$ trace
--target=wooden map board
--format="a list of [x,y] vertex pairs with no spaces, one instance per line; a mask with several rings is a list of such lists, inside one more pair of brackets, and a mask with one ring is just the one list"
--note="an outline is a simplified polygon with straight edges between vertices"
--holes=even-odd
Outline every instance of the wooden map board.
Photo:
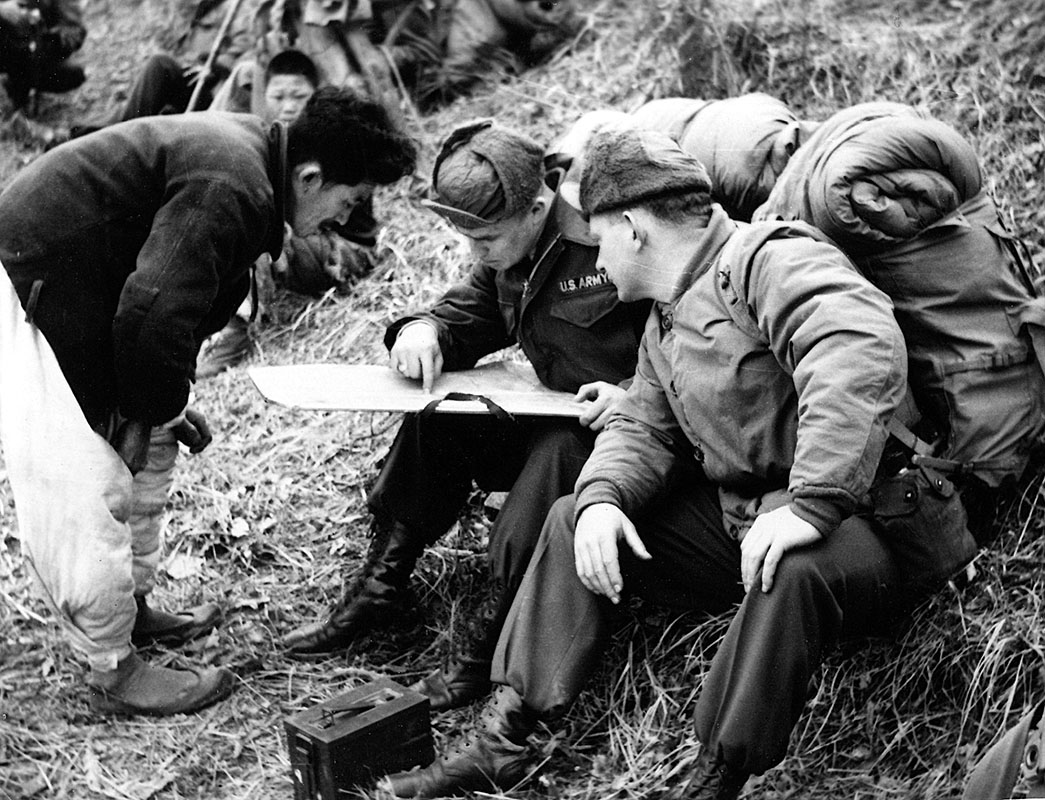
[[[261,394],[269,401],[292,408],[320,410],[405,412],[421,410],[433,400],[453,392],[484,396],[510,413],[524,415],[578,417],[590,403],[574,402],[572,394],[549,389],[540,383],[532,367],[526,363],[499,361],[469,370],[443,373],[436,381],[430,394],[423,393],[419,382],[404,377],[384,365],[317,364],[251,367],[247,372]],[[436,408],[440,412],[483,414],[490,413],[481,401],[446,400]]]

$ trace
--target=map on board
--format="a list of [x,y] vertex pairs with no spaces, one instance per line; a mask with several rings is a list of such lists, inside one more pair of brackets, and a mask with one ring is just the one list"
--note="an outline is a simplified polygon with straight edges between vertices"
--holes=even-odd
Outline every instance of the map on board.
[[[532,367],[527,362],[497,361],[468,370],[443,373],[436,381],[430,393],[426,394],[418,381],[406,378],[384,365],[314,364],[250,367],[247,373],[261,394],[271,402],[291,408],[321,410],[406,412],[422,410],[433,400],[453,393],[484,396],[509,413],[525,415],[578,417],[587,406],[587,402],[574,402],[572,394],[551,390],[540,383]],[[435,409],[440,412],[485,414],[490,412],[485,404],[477,400],[445,400]]]

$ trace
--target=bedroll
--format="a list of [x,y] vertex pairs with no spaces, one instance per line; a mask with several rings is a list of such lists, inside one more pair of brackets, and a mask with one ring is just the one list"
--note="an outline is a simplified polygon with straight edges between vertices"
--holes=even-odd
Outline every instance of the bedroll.
[[893,299],[897,320],[907,340],[911,391],[924,419],[917,433],[932,444],[919,446],[917,461],[955,476],[974,475],[992,488],[1019,477],[1045,434],[1045,300],[1039,294],[1021,243],[1006,231],[992,198],[983,191],[910,239],[854,260],[860,271]]

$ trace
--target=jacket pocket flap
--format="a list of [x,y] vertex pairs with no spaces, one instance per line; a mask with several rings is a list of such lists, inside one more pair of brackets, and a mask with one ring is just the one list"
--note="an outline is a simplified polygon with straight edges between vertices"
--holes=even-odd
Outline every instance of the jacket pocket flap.
[[582,328],[590,327],[615,309],[620,302],[614,286],[600,287],[596,290],[568,295],[558,300],[551,305],[549,312],[551,316]]

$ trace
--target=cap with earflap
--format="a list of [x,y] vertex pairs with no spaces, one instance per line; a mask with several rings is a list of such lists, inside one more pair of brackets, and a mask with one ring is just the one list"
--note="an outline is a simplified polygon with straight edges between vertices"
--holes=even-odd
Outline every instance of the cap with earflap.
[[454,130],[442,145],[433,169],[432,198],[421,203],[446,218],[458,228],[470,229],[491,225],[514,216],[526,208],[538,194],[544,178],[544,150],[538,143],[524,135],[498,125],[491,119],[482,119],[465,124]]
[[591,215],[640,204],[664,196],[691,193],[706,193],[710,204],[711,181],[706,170],[699,160],[681,150],[675,141],[663,133],[636,129],[604,129],[596,132],[589,141],[585,153],[585,165],[579,187],[579,202],[584,211]]

